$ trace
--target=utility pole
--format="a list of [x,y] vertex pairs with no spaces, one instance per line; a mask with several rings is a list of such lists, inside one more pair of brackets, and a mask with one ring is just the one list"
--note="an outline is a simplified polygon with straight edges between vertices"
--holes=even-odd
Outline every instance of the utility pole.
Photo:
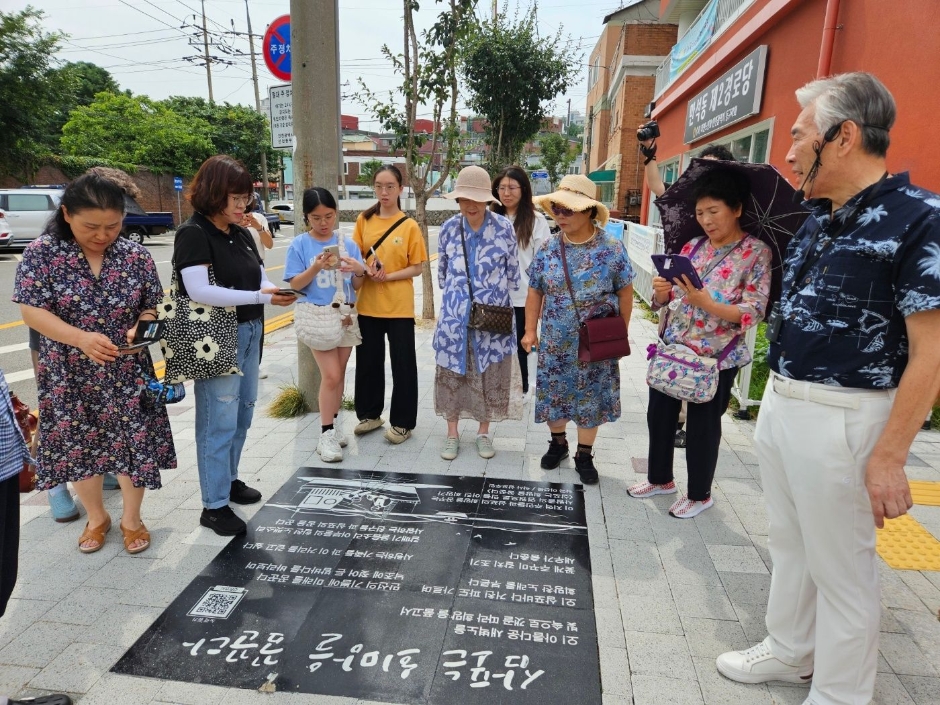
[[[248,4],[248,0],[245,0],[246,10],[248,36],[249,40],[252,74],[256,106],[256,112],[261,113],[261,103],[260,99],[256,60],[249,8]],[[263,184],[262,187],[262,198],[264,207],[264,211],[268,211],[269,193],[269,180],[267,164],[267,143],[261,153],[261,163]]]
[[492,0],[492,19],[494,22],[497,20],[498,12],[498,0]]
[[565,130],[566,134],[569,132],[571,116],[571,100],[570,97],[567,101],[567,116],[565,126]]
[[[338,69],[338,0],[325,0],[315,3],[304,0],[290,0],[291,28],[291,71],[293,123],[296,146],[293,157],[295,228],[301,227],[302,197],[304,190],[313,186],[322,186],[337,195],[340,176],[337,150],[341,142]],[[299,385],[312,407],[319,412],[318,397],[321,376],[309,348],[298,340],[298,369]]]
[[201,4],[202,10],[202,25],[204,44],[204,53],[206,65],[208,88],[209,103],[214,103],[211,72],[211,60],[209,52],[209,48],[207,28],[205,9],[205,0],[202,0]]

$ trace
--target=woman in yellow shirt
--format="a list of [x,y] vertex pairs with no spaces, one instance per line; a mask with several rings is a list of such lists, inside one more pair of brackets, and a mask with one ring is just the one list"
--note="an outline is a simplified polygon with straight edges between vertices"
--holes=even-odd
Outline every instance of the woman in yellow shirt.
[[414,327],[414,293],[413,278],[421,274],[422,263],[428,259],[421,231],[417,223],[400,210],[400,197],[404,187],[402,173],[393,165],[384,165],[373,174],[373,186],[379,203],[360,214],[352,235],[368,265],[365,282],[359,291],[357,304],[362,342],[356,349],[355,410],[360,422],[354,429],[355,435],[363,435],[382,427],[385,390],[385,338],[388,337],[393,386],[389,418],[390,424],[384,436],[390,443],[398,444],[407,440],[416,424],[418,401],[418,387]]

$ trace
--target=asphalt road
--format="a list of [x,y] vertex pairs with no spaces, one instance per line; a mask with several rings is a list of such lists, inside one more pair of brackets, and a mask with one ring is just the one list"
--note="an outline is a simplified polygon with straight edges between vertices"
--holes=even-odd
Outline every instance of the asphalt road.
[[[0,365],[13,391],[32,408],[37,406],[36,388],[28,346],[28,329],[22,322],[19,306],[11,301],[16,267],[21,258],[21,252],[0,252]],[[287,249],[294,236],[294,227],[283,224],[274,241],[274,248],[268,251],[266,257],[266,269],[272,282],[281,283]],[[155,260],[161,280],[165,289],[169,287],[174,235],[171,233],[147,238],[145,245]],[[437,252],[437,227],[431,229],[430,240],[430,252]],[[266,306],[266,319],[286,312],[283,308]],[[150,347],[155,360],[161,359],[159,345]],[[341,223],[341,230],[351,233],[352,223]]]

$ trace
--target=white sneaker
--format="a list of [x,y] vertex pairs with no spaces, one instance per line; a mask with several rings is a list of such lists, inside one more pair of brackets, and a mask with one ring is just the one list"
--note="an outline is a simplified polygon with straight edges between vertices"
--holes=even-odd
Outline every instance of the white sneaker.
[[703,501],[692,500],[686,495],[684,495],[672,505],[669,510],[669,514],[675,518],[686,519],[692,518],[696,516],[714,505],[714,501],[711,497]]
[[721,654],[716,660],[716,667],[721,674],[734,681],[751,684],[775,681],[806,684],[811,681],[813,674],[812,666],[801,667],[788,665],[772,655],[768,643],[769,637],[762,642],[744,651],[734,651]]
[[348,444],[348,439],[342,431],[340,427],[340,421],[337,417],[334,421],[334,435],[337,442],[341,447],[346,447]]
[[343,451],[335,436],[335,430],[331,429],[322,433],[317,446],[317,452],[323,462],[339,462],[343,460]]

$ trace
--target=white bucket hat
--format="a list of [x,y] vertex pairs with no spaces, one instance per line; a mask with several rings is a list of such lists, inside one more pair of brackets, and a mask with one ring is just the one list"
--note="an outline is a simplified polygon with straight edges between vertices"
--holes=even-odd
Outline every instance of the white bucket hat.
[[492,194],[492,186],[490,176],[486,170],[478,166],[467,166],[458,173],[454,190],[444,196],[445,198],[454,199],[464,198],[476,202],[499,202]]
[[533,202],[543,210],[551,215],[551,204],[556,203],[562,206],[578,212],[585,211],[593,207],[597,209],[596,221],[601,228],[606,224],[609,218],[609,209],[602,203],[596,199],[597,191],[597,185],[584,175],[565,175],[555,192],[533,198]]

